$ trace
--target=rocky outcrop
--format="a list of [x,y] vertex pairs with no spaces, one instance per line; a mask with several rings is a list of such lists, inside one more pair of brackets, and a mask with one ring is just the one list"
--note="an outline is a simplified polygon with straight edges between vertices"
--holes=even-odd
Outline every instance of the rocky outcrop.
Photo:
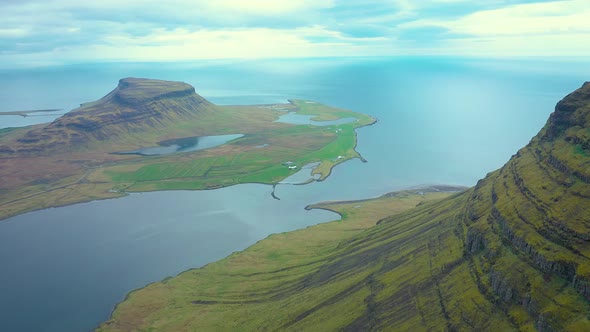
[[486,245],[485,240],[485,233],[481,231],[474,228],[469,228],[467,232],[465,244],[465,248],[467,252],[472,254],[484,249],[485,249]]
[[564,133],[566,129],[576,126],[585,126],[587,123],[589,114],[583,114],[583,116],[576,112],[582,108],[587,107],[590,101],[590,82],[585,82],[581,88],[573,92],[557,103],[555,110],[550,116],[548,123],[542,136],[543,138],[550,139],[555,138]]
[[510,279],[505,278],[500,272],[493,271],[489,275],[491,289],[502,301],[507,302],[520,302],[520,297],[515,289],[512,285]]

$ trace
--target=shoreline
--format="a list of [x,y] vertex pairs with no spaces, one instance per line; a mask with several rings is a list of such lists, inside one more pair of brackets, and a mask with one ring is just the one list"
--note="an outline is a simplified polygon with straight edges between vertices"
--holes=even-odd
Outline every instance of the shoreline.
[[337,211],[324,207],[319,206],[328,204],[337,205],[344,204],[361,203],[381,198],[389,197],[393,197],[407,193],[408,194],[417,194],[433,193],[437,192],[460,193],[472,187],[453,185],[428,185],[426,186],[421,186],[411,187],[390,192],[374,197],[355,200],[343,200],[325,201],[312,204],[306,206],[305,210],[309,211],[314,210],[324,210],[333,212],[339,214]]
[[[450,185],[432,185],[428,186],[423,186],[413,187],[396,191],[389,192],[376,197],[357,200],[327,201],[308,205],[304,208],[306,211],[319,210],[329,211],[338,215],[340,219],[336,219],[312,225],[286,232],[287,233],[295,232],[299,231],[320,225],[331,223],[337,221],[342,221],[344,217],[342,213],[327,207],[320,207],[315,205],[328,204],[336,204],[334,205],[357,203],[369,201],[385,197],[394,197],[406,193],[415,195],[419,193],[415,191],[423,191],[422,195],[428,193],[446,192],[453,193],[460,193],[470,188],[470,187]],[[228,255],[220,259],[205,264],[199,267],[193,267],[182,271],[172,276],[168,276],[160,280],[150,282],[143,286],[132,290],[127,293],[122,300],[115,305],[107,318],[96,326],[93,331],[99,328],[108,321],[112,319],[119,306],[129,299],[133,294],[142,290],[151,285],[159,283],[165,283],[169,280],[178,277],[183,274],[188,272],[205,268],[209,265],[220,261],[226,259],[230,256],[244,252],[253,246],[279,233],[272,233],[241,250],[234,251]],[[383,219],[375,221],[376,225]],[[438,188],[445,188],[448,190],[442,190]]]
[[16,116],[27,117],[31,114],[40,113],[49,113],[63,111],[63,109],[43,109],[39,110],[34,110],[16,111],[0,112],[0,116]]
[[[357,153],[358,157],[354,157],[342,160],[341,162],[335,164],[329,169],[328,173],[324,178],[314,179],[312,180],[317,182],[321,182],[327,179],[332,173],[333,168],[345,162],[350,160],[357,159],[357,158],[361,160],[361,162],[365,163],[369,162],[357,151],[358,141],[358,136],[357,129],[372,126],[376,124],[377,124],[378,120],[377,118],[370,116],[369,117],[374,120],[372,121],[374,122],[357,127],[354,128],[355,138],[355,143],[353,147],[353,151]],[[312,173],[313,175],[313,171],[312,169]]]
[[[86,200],[81,200],[69,203],[59,204],[33,209],[28,209],[21,212],[0,216],[0,222],[21,215],[31,212],[40,211],[52,208],[60,208],[72,205],[87,203],[104,200],[122,198],[134,193],[160,192],[169,191],[191,191],[212,190],[219,189],[241,184],[259,184],[272,186],[271,197],[278,200],[281,200],[275,193],[275,187],[288,176],[276,182],[250,182],[236,183],[198,189],[167,189],[128,191],[106,191],[109,193],[100,192],[99,195],[105,195],[108,197],[102,197]],[[332,173],[333,168],[350,160],[358,158],[364,163],[368,161],[357,151],[358,141],[358,134],[357,129],[374,125],[378,122],[377,118],[358,112],[349,111],[359,116],[368,117],[372,120],[371,122],[354,128],[354,144],[352,149],[358,156],[353,157],[341,160],[330,167],[327,174],[317,179],[311,178],[303,183],[292,184],[295,185],[304,185],[315,182],[321,182],[327,179]],[[34,196],[51,193],[52,191],[66,188],[84,183],[82,180],[88,175],[86,171],[84,176],[76,182],[63,185],[23,197],[0,203],[0,207],[20,201],[25,201]],[[288,103],[253,105],[231,105],[235,107],[242,106],[246,107],[249,106],[275,107],[284,105],[286,107],[298,107],[292,100],[288,100]],[[57,110],[51,109],[45,110],[23,111],[21,112],[51,112]],[[19,114],[9,114],[13,116]],[[313,174],[314,169],[310,170]],[[317,103],[321,105],[325,104]],[[321,160],[316,162],[322,162]]]

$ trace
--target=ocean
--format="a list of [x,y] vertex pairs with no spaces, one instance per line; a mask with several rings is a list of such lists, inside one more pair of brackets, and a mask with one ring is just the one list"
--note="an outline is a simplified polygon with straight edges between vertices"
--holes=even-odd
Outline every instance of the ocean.
[[130,76],[184,81],[194,86],[199,94],[217,104],[264,104],[285,102],[289,99],[307,99],[368,114],[378,119],[378,124],[358,129],[358,150],[368,163],[353,160],[337,166],[327,180],[302,186],[278,185],[276,192],[281,201],[272,199],[270,186],[249,184],[209,191],[192,192],[180,191],[135,194],[119,199],[93,202],[32,212],[0,221],[0,331],[88,331],[109,317],[111,309],[130,291],[187,269],[204,265],[250,245],[273,233],[288,231],[340,218],[335,214],[325,211],[304,211],[306,205],[326,200],[343,200],[373,197],[404,188],[430,184],[473,185],[487,173],[500,167],[539,131],[559,100],[590,78],[590,61],[583,59],[547,58],[490,59],[418,57],[393,58],[336,58],[241,61],[212,61],[196,63],[120,63],[82,64],[54,67],[0,70],[0,112],[42,109],[60,109],[64,111],[34,117],[0,116],[0,128],[28,125],[47,122],[85,102],[96,100],[115,88],[119,79]]

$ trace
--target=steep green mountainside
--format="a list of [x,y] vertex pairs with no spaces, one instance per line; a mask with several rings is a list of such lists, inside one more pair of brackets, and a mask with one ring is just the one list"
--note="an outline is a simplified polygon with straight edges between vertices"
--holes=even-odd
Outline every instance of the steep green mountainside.
[[[111,319],[98,329],[103,331],[156,330],[318,330],[370,331],[375,330],[481,330],[489,331],[528,330],[551,331],[555,330],[590,331],[590,82],[560,101],[545,127],[501,169],[490,173],[473,188],[445,199],[419,203],[415,208],[381,219],[378,224],[363,231],[358,221],[369,216],[372,211],[394,203],[382,200],[367,210],[342,210],[343,221],[320,225],[292,233],[271,236],[241,253],[234,254],[223,260],[133,292],[115,310]],[[337,231],[346,225],[350,227],[348,232]]]

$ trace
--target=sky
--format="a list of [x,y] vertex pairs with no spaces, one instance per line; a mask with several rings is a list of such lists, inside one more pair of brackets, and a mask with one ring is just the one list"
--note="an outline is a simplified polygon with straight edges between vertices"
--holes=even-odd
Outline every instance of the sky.
[[6,67],[112,61],[186,61],[206,59],[241,59],[358,56],[386,56],[439,55],[497,57],[528,56],[590,56],[590,0],[380,0],[156,0],[109,0],[91,1],[69,0],[0,0],[0,63]]

